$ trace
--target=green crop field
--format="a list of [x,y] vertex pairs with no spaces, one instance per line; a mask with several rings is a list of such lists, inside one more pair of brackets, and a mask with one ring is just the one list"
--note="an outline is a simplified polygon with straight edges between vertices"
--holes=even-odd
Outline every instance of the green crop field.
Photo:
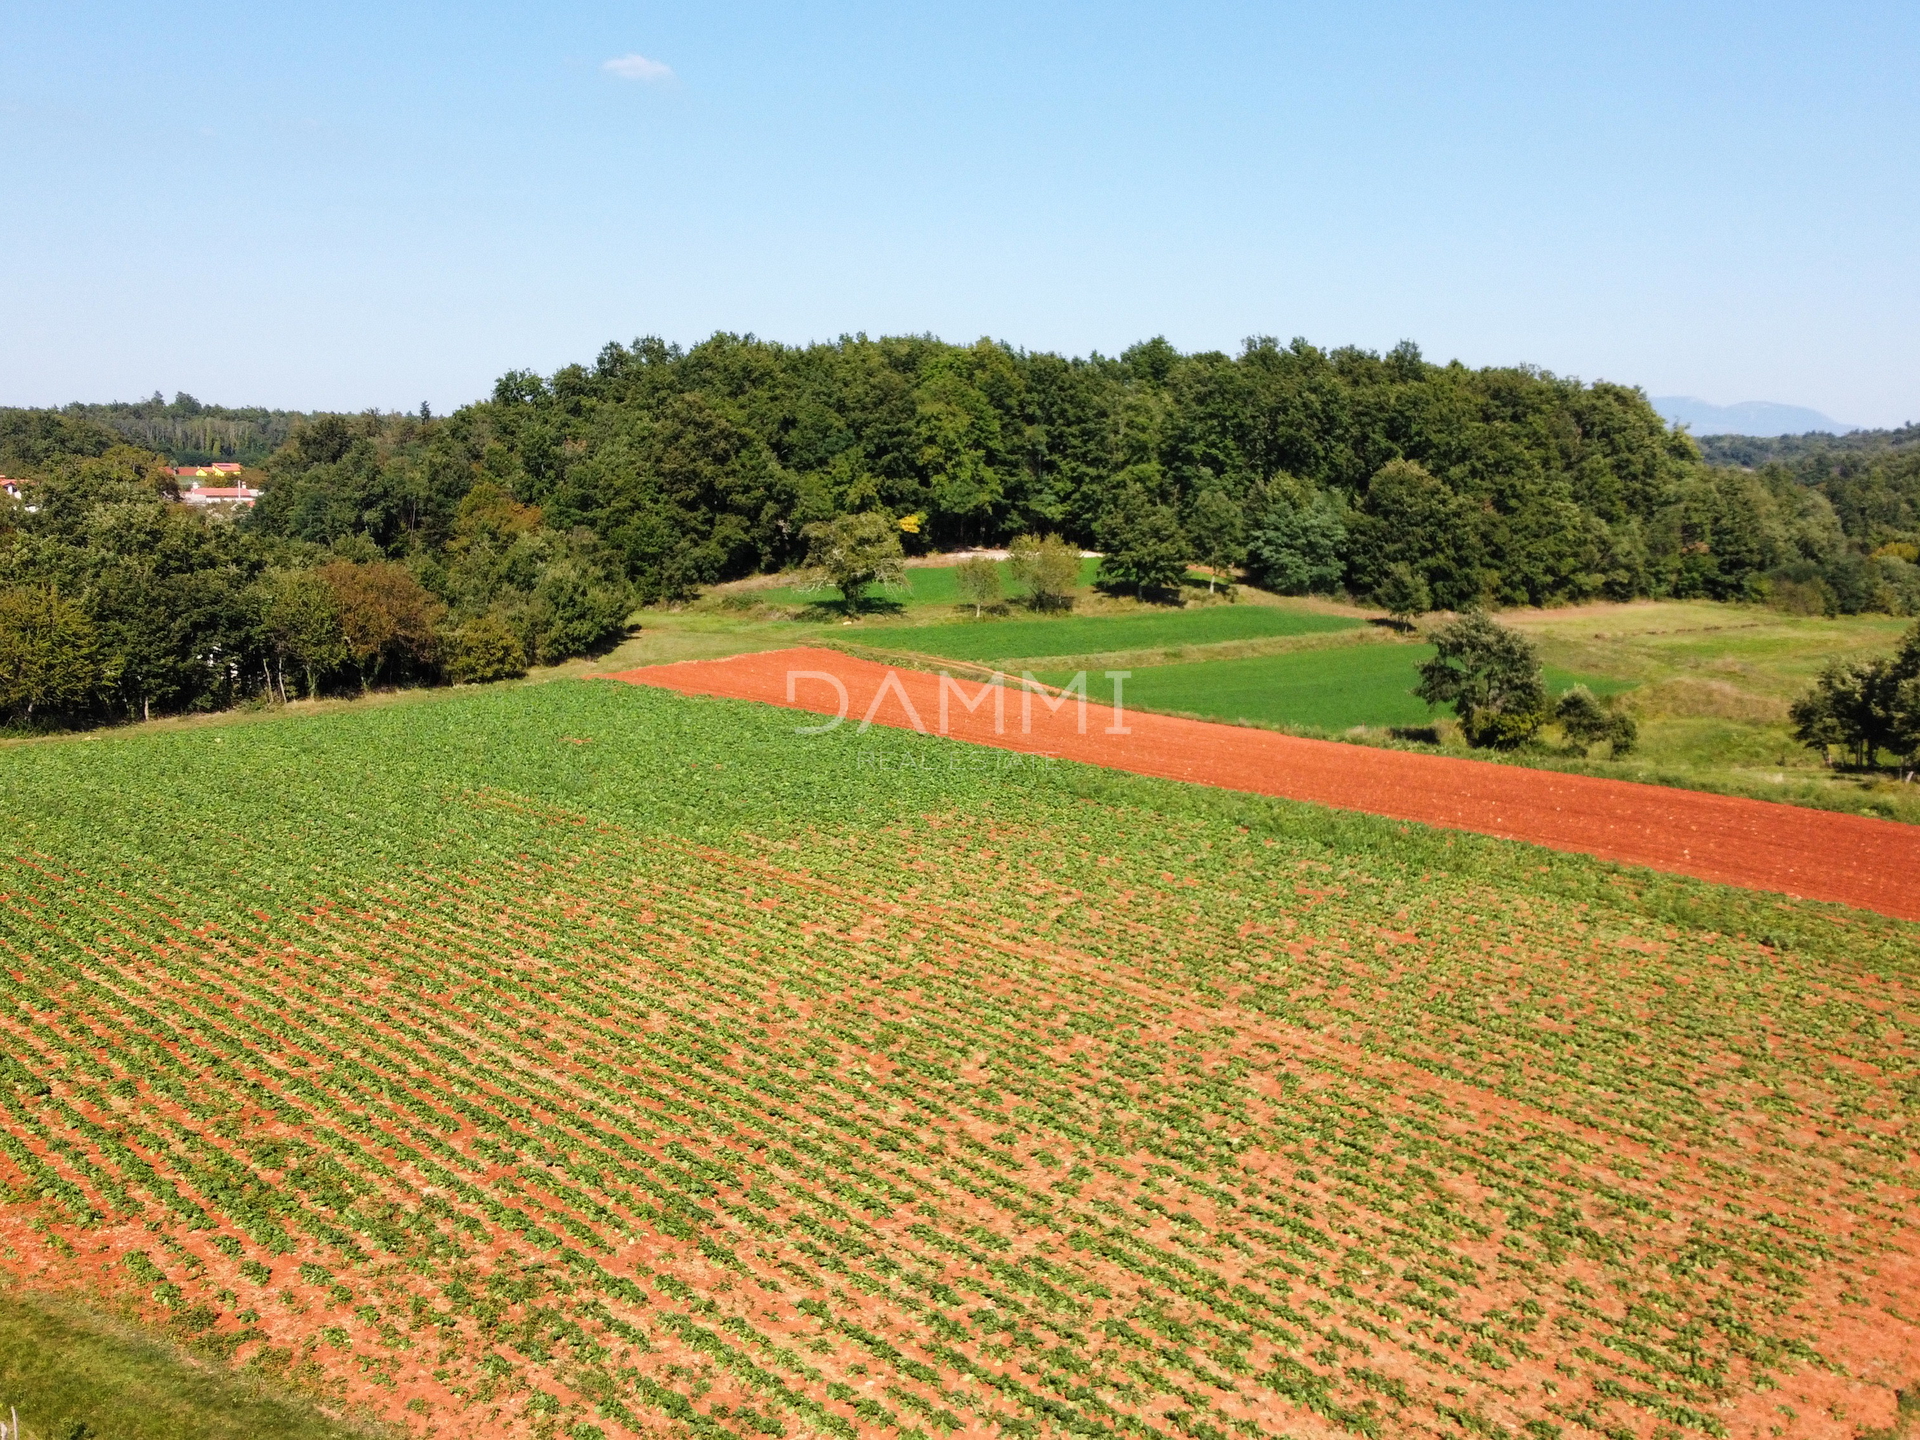
[[[1344,646],[1245,658],[1148,667],[1134,670],[1122,683],[1123,701],[1136,707],[1209,719],[1338,732],[1354,727],[1422,726],[1431,722],[1436,714],[1414,696],[1418,665],[1435,653],[1429,645],[1382,643]],[[1551,694],[1584,682],[1599,695],[1627,689],[1625,682],[1594,676],[1578,676],[1549,666],[1543,674]],[[1097,669],[1087,675],[1088,695],[1110,704],[1113,682]],[[1048,684],[1065,685],[1073,679],[1072,671],[1045,671],[1037,676]]]
[[[127,1315],[253,1383],[295,1387],[420,1436],[986,1437],[1217,1440],[1287,1435],[1842,1439],[1895,1420],[1893,1388],[1920,1369],[1902,1252],[1917,1215],[1911,1096],[1920,1092],[1920,928],[1871,916],[1633,872],[1525,846],[991,752],[897,730],[796,737],[790,712],[597,682],[420,693],[403,703],[0,749],[0,1267],[17,1293],[50,1288]],[[54,1416],[118,1435],[107,1398],[75,1416],[70,1372],[4,1368],[31,1435]]]

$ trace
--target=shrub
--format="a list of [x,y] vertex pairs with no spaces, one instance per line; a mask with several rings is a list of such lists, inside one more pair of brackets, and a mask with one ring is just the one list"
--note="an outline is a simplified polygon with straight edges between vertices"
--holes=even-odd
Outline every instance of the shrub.
[[622,634],[632,597],[624,583],[615,582],[580,560],[562,559],[547,566],[541,574],[527,612],[529,652],[538,663],[551,664],[598,649]]
[[1372,597],[1375,604],[1386,610],[1395,622],[1403,628],[1410,628],[1413,619],[1431,609],[1431,593],[1424,579],[1403,562],[1396,562],[1390,566]]
[[1070,608],[1080,572],[1079,550],[1054,533],[1043,537],[1027,533],[1015,539],[1009,550],[1009,567],[1016,582],[1026,590],[1028,605],[1037,610]]
[[441,650],[443,667],[448,679],[456,683],[482,683],[523,676],[526,671],[525,647],[513,628],[498,611],[490,611],[458,626],[443,635]]
[[1583,684],[1561,694],[1554,713],[1568,740],[1582,749],[1603,741],[1610,744],[1612,754],[1618,756],[1629,753],[1637,742],[1637,723],[1631,713],[1600,701]]

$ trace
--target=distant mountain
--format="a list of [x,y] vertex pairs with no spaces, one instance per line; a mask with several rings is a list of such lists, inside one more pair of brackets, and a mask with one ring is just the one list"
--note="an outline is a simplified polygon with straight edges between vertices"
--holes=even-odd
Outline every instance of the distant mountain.
[[1841,423],[1820,412],[1808,408],[1767,402],[1747,402],[1726,406],[1714,405],[1693,396],[1652,397],[1653,408],[1671,424],[1686,423],[1695,436],[1726,434],[1765,437],[1823,432],[1840,435],[1861,427]]

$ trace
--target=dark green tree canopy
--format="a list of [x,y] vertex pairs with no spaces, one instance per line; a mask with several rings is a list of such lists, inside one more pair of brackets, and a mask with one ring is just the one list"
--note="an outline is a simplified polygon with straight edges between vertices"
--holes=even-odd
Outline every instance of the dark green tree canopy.
[[1452,704],[1470,745],[1512,749],[1531,739],[1548,717],[1548,703],[1537,653],[1528,639],[1497,623],[1482,612],[1472,611],[1438,630],[1433,637],[1437,654],[1420,666],[1421,682],[1414,693],[1429,705]]
[[[352,415],[223,408],[188,396],[49,411],[0,410],[0,470],[31,482],[29,500],[0,500],[0,588],[54,587],[84,611],[101,664],[87,704],[113,715],[216,706],[246,694],[307,688],[307,662],[261,617],[263,576],[341,561],[403,565],[441,609],[436,665],[490,674],[617,640],[633,602],[679,602],[710,583],[806,562],[813,527],[867,515],[909,553],[1058,535],[1062,573],[1082,547],[1102,550],[1105,581],[1149,596],[1174,591],[1195,559],[1282,591],[1373,595],[1389,582],[1443,610],[1647,596],[1762,599],[1815,611],[1920,613],[1920,447],[1911,430],[1730,451],[1716,444],[1712,465],[1632,388],[1518,368],[1434,364],[1408,342],[1384,354],[1254,336],[1236,353],[1184,354],[1163,338],[1084,358],[909,336],[790,346],[723,332],[687,349],[648,336],[546,374],[511,371],[481,400],[442,418],[425,409]],[[266,493],[252,514],[217,521],[175,503],[167,463],[237,456]],[[429,662],[401,656],[368,672],[427,675]],[[339,685],[357,667],[327,662],[310,683]]]

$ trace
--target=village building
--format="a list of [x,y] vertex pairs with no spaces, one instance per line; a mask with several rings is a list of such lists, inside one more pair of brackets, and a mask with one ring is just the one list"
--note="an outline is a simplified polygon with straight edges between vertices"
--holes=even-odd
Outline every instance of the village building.
[[180,497],[183,503],[196,506],[216,506],[224,508],[250,508],[262,492],[246,486],[239,478],[244,467],[236,462],[213,462],[205,465],[172,467],[170,472],[181,484]]

